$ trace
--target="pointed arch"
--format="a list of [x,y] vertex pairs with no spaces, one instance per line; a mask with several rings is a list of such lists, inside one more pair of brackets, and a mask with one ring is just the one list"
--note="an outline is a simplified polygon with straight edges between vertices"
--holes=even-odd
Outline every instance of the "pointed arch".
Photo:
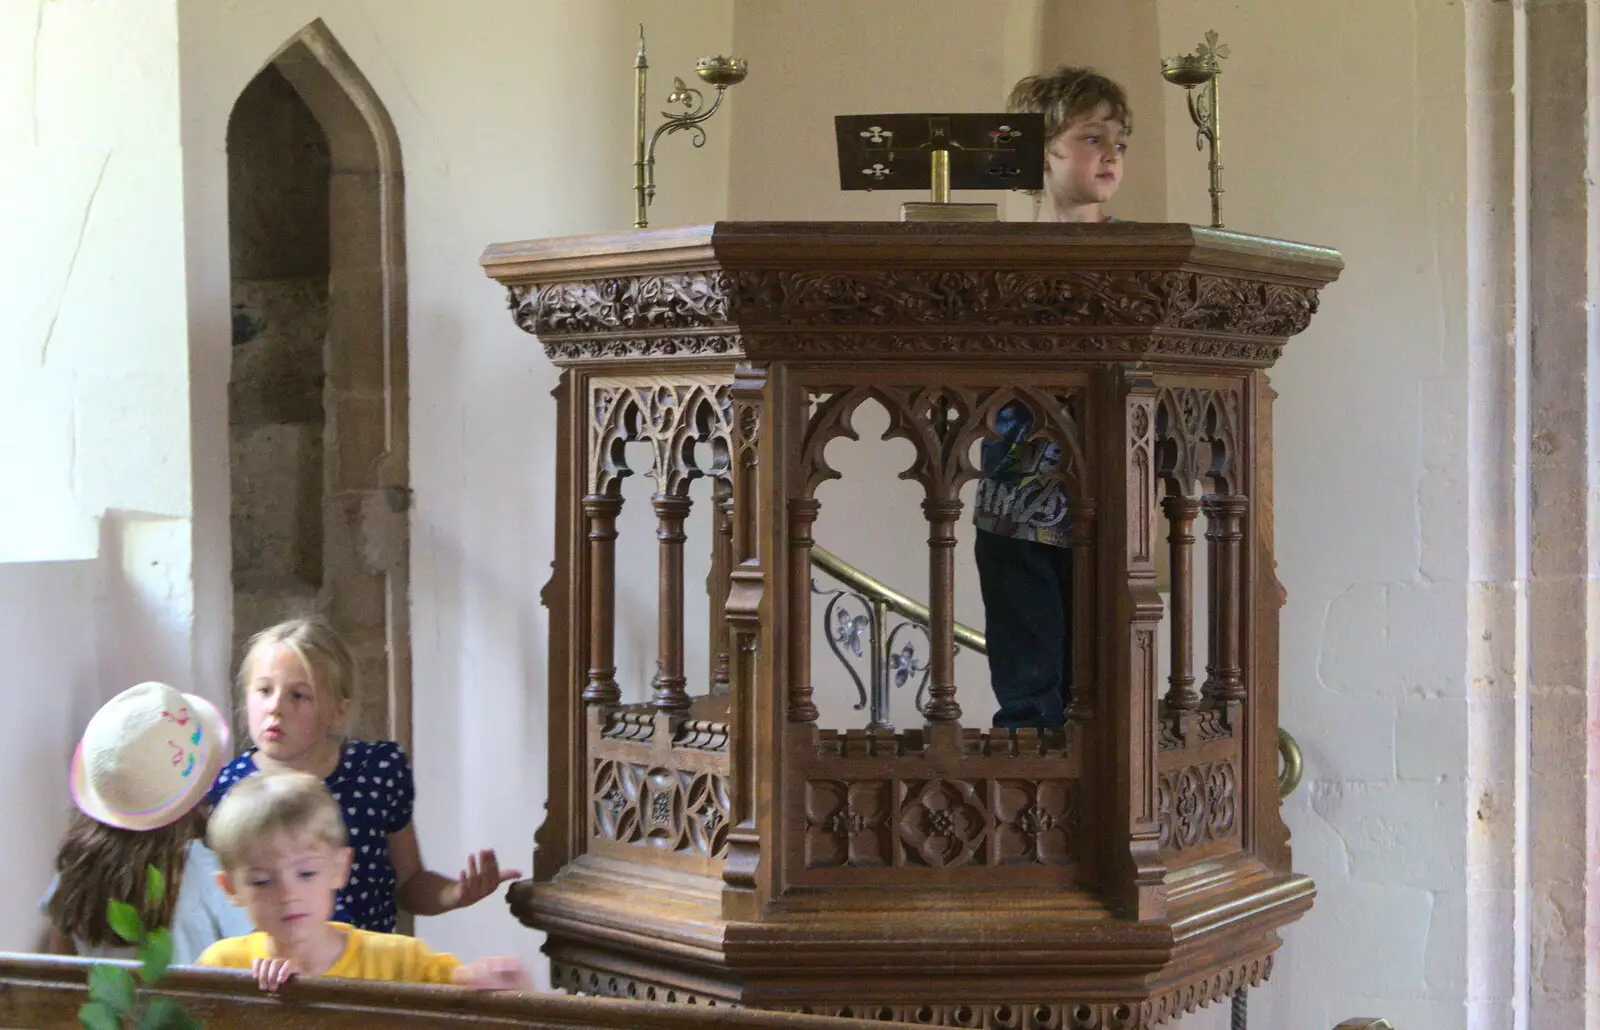
[[[328,279],[323,391],[322,570],[316,606],[351,643],[362,693],[351,715],[351,735],[394,739],[410,747],[412,730],[409,576],[409,407],[403,169],[398,134],[381,97],[320,18],[291,36],[264,65],[284,78],[322,129],[328,148]],[[230,117],[230,139],[240,109],[237,100]]]

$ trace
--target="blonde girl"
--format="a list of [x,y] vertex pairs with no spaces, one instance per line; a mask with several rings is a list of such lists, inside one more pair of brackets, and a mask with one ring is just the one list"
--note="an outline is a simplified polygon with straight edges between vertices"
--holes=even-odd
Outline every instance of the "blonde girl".
[[220,771],[208,796],[214,804],[235,784],[257,772],[298,771],[321,777],[343,812],[352,852],[351,876],[338,895],[333,920],[371,931],[394,932],[399,910],[429,916],[468,906],[494,893],[501,883],[522,876],[516,871],[501,871],[493,849],[472,854],[458,877],[448,878],[424,868],[413,820],[414,782],[405,750],[392,741],[351,741],[343,735],[354,692],[354,664],[347,645],[331,627],[319,620],[295,619],[270,627],[252,637],[239,670],[238,683],[244,702],[252,746]]
[[[249,917],[234,907],[216,884],[217,860],[204,844],[205,819],[199,803],[227,756],[229,743],[225,723],[209,701],[152,681],[130,688],[108,701],[91,719],[76,750],[69,776],[75,810],[56,857],[57,876],[40,907],[52,924],[52,952],[102,958],[133,958],[133,951],[107,925],[108,901],[132,903],[147,928],[166,927],[172,932],[174,964],[191,964],[215,941],[250,931]],[[146,868],[152,866],[162,874],[166,887],[160,900],[145,896]]]

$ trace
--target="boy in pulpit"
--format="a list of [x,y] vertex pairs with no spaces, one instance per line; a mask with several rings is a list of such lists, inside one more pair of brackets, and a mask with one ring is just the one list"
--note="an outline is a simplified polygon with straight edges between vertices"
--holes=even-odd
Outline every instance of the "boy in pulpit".
[[[975,507],[975,553],[986,616],[986,632],[991,679],[999,706],[992,723],[1003,728],[1064,726],[1071,701],[1072,575],[1071,529],[1064,486],[1049,474],[1057,470],[1063,457],[1055,442],[1029,440],[1032,422],[1024,406],[1014,402],[1001,410],[996,422],[1001,437],[983,442],[981,454],[982,472]],[[1016,84],[1007,103],[1010,111],[1043,114],[1045,127],[1044,173],[1037,214],[1038,222],[1102,222],[1110,220],[1102,209],[1119,187],[1132,114],[1121,86],[1090,70],[1064,67],[1052,73],[1025,78]]]

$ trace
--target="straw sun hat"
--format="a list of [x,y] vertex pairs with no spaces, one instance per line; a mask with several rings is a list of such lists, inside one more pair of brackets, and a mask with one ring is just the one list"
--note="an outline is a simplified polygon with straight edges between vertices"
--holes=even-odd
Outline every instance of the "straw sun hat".
[[138,831],[151,830],[171,824],[189,812],[208,791],[228,753],[229,733],[215,706],[201,697],[183,694],[167,684],[146,682],[125,690],[106,703],[89,722],[74,756],[70,779],[71,794],[78,808],[90,817],[109,826]]

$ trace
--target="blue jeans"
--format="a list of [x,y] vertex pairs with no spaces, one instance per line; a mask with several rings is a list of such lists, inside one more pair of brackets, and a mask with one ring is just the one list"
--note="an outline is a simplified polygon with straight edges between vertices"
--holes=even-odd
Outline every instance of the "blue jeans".
[[984,607],[991,684],[1000,707],[992,719],[995,728],[1063,727],[1072,693],[1072,552],[1067,548],[1006,537],[978,529],[974,546]]

